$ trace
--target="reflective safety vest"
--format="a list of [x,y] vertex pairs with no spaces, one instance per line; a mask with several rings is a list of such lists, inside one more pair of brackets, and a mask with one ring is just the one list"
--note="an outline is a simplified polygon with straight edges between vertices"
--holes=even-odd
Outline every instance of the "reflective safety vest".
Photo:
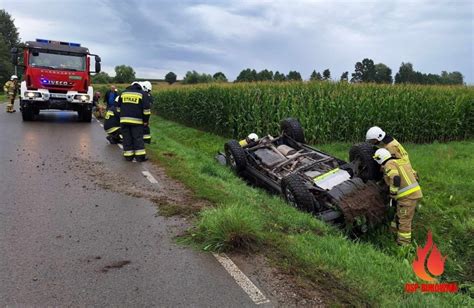
[[107,111],[104,118],[104,130],[105,130],[107,134],[110,134],[120,130],[120,118],[119,114],[116,110],[114,106],[108,110]]
[[[414,171],[409,162],[403,159],[390,159],[383,164],[384,174],[384,179],[390,189],[390,194],[392,198],[397,200],[403,198],[417,199],[421,199],[423,195],[422,196],[421,188],[419,184],[416,179],[416,175]],[[396,177],[400,177],[399,186],[396,185],[397,183]]]
[[4,89],[4,92],[11,96],[15,96],[16,94],[17,89],[17,85],[13,80],[12,82],[11,80],[6,82],[3,89]]
[[392,138],[392,140],[386,144],[383,144],[383,148],[387,149],[395,159],[403,159],[410,163],[409,157],[407,152],[404,148],[396,139]]
[[144,123],[148,123],[151,114],[150,105],[150,99],[146,92],[142,91],[140,86],[136,85],[132,85],[125,90],[119,97],[117,101],[117,110],[120,114],[120,123],[130,125],[143,125]]

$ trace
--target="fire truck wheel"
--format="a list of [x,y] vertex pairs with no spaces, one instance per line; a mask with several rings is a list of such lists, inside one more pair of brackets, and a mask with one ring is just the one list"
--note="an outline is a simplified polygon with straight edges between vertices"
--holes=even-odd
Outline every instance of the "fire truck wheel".
[[23,121],[33,121],[34,119],[34,110],[30,109],[32,108],[23,107],[22,110],[22,117]]

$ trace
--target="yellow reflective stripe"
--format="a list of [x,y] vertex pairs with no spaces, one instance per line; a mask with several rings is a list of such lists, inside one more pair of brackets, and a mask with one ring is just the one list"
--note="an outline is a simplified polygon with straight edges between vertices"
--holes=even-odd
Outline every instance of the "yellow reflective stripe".
[[111,111],[107,111],[106,115],[109,116],[114,116],[114,113]]
[[134,155],[134,151],[123,151],[123,156],[133,156]]
[[417,186],[413,188],[400,193],[399,191],[399,193],[396,197],[396,199],[398,199],[411,194],[417,191],[420,191],[421,189],[421,188],[418,184]]
[[120,129],[120,127],[113,127],[111,128],[107,130],[106,129],[106,133],[107,133],[109,134],[114,132]]
[[116,111],[120,113],[120,107],[119,109],[117,106]]
[[401,165],[399,169],[400,171],[400,172],[404,178],[406,183],[408,184],[406,185],[411,185],[412,183],[410,179],[406,173],[403,167]]
[[318,181],[323,179],[339,171],[339,168],[335,168],[337,169],[334,169],[324,174],[318,176],[313,179],[314,181]]
[[411,239],[411,232],[402,232],[398,231],[398,235],[401,237],[405,238],[406,239]]
[[387,176],[391,177],[393,175],[398,175],[398,173],[396,169],[389,169],[386,174]]
[[151,114],[151,110],[149,109],[144,109],[143,112],[144,115],[150,115]]
[[137,124],[143,124],[143,120],[138,118],[126,117],[121,117],[120,119],[120,123]]
[[146,155],[146,151],[143,149],[141,150],[135,150],[134,154],[137,155]]
[[145,139],[151,139],[151,135],[147,134],[142,137]]
[[398,192],[398,188],[394,186],[391,185],[390,188],[390,194],[397,194]]

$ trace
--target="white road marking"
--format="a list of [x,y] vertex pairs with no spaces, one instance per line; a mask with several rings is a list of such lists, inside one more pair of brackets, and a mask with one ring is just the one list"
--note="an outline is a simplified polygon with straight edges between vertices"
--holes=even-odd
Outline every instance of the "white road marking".
[[158,182],[149,171],[142,171],[142,173],[150,182],[154,184],[158,184]]
[[102,123],[100,123],[98,124],[102,127],[104,127]]
[[123,150],[123,145],[119,143],[116,145],[121,149]]
[[217,260],[226,270],[234,279],[237,283],[248,295],[256,305],[258,305],[270,302],[265,296],[255,285],[235,264],[226,254],[220,254],[212,253]]

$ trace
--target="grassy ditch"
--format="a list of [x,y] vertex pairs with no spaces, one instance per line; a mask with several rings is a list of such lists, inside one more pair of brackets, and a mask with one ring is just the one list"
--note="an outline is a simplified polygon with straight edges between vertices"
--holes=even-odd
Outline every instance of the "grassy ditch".
[[[196,196],[209,201],[216,206],[202,211],[188,237],[194,243],[204,250],[223,251],[237,248],[255,250],[268,255],[275,264],[302,277],[310,279],[328,295],[328,301],[337,304],[364,305],[397,305],[462,306],[473,304],[467,294],[406,294],[403,290],[404,283],[417,281],[410,267],[413,251],[401,254],[383,232],[357,242],[349,240],[337,230],[313,218],[290,207],[278,197],[270,195],[263,190],[250,187],[225,167],[218,165],[214,160],[214,154],[224,146],[225,138],[190,128],[154,116],[152,120],[152,131],[154,142],[149,148],[155,158],[166,168],[169,175],[179,180],[192,189]],[[416,218],[417,231],[415,239],[424,245],[427,228],[433,230],[435,240],[444,254],[448,254],[446,277],[459,281],[469,289],[469,277],[461,275],[472,260],[472,238],[468,234],[473,232],[472,194],[467,183],[470,174],[468,168],[473,165],[471,152],[474,148],[473,142],[455,142],[450,144],[412,145],[407,146],[426,187],[424,204]],[[344,158],[348,147],[344,144],[331,144],[320,147],[328,152]],[[457,241],[464,241],[462,250],[457,247]]]

